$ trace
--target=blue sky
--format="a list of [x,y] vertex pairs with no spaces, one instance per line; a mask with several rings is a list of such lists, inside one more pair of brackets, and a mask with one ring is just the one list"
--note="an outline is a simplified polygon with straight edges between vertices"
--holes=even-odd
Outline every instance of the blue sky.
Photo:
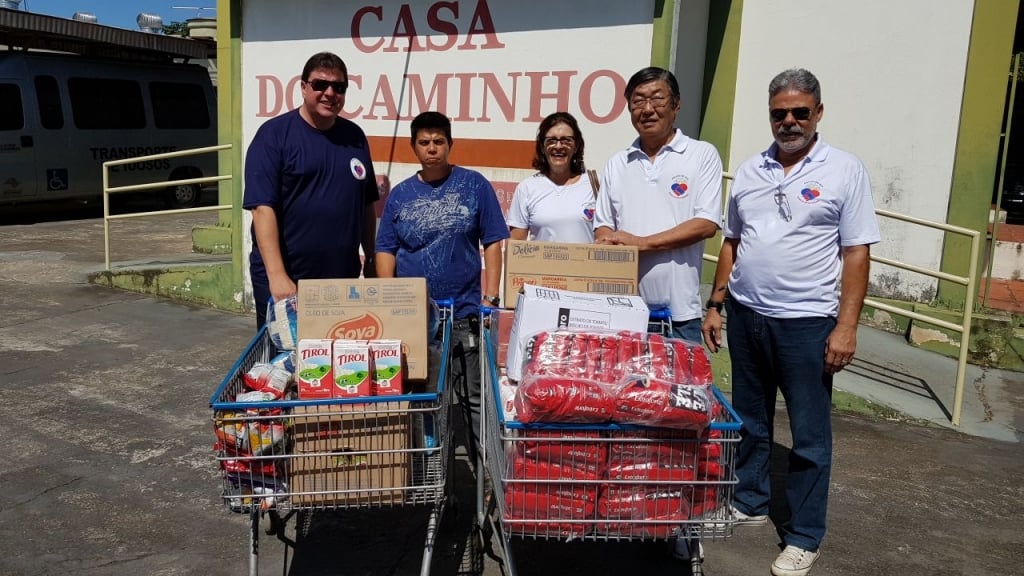
[[78,11],[91,13],[97,16],[99,24],[130,29],[137,29],[136,17],[142,12],[153,13],[161,16],[165,24],[174,21],[183,21],[201,14],[204,17],[215,17],[215,10],[177,9],[172,7],[198,7],[215,8],[216,4],[215,0],[23,0],[21,10],[67,18],[71,18],[74,13]]

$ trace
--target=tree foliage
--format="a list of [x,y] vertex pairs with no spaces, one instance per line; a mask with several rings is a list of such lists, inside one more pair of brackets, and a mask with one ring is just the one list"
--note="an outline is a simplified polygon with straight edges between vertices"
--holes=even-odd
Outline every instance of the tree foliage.
[[172,35],[184,37],[187,37],[188,33],[187,23],[180,21],[174,21],[162,26],[164,35]]

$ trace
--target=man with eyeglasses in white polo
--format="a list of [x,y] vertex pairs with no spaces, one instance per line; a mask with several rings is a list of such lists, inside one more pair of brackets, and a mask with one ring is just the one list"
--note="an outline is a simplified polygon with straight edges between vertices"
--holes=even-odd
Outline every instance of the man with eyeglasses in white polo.
[[674,126],[681,103],[677,80],[670,71],[650,66],[636,72],[628,82],[624,93],[638,137],[630,146],[614,155],[605,166],[594,219],[595,239],[598,243],[638,246],[639,252],[639,292],[651,308],[669,308],[672,318],[672,336],[699,343],[701,339],[702,304],[700,294],[700,284],[704,240],[713,236],[720,227],[721,216],[722,162],[714,145],[687,137]]
[[[250,272],[257,315],[257,330],[264,325],[267,303],[271,297],[276,301],[296,294],[298,280],[314,278],[357,278],[362,270],[367,278],[375,275],[374,252],[376,217],[373,205],[379,196],[368,143],[364,132],[354,123],[338,116],[344,105],[348,82],[347,68],[341,58],[330,52],[321,52],[310,57],[302,70],[301,83],[302,103],[299,108],[269,120],[260,126],[246,153],[243,208],[251,211],[253,249],[250,255]],[[360,245],[366,257],[365,265],[360,263]]]
[[733,406],[743,422],[736,462],[738,481],[733,501],[737,525],[766,525],[771,494],[770,468],[776,396],[780,389],[785,400],[793,441],[788,461],[785,497],[790,517],[775,524],[784,548],[770,567],[774,576],[804,576],[816,561],[825,531],[832,448],[831,401],[833,375],[848,365],[855,354],[858,320],[867,288],[870,246],[880,240],[868,175],[859,159],[826,143],[816,129],[823,114],[819,81],[804,69],[789,69],[777,75],[769,84],[769,119],[774,141],[769,149],[743,163],[737,170],[728,204],[721,251],[703,329],[705,342],[714,353],[722,344],[722,303],[729,318],[727,336],[732,365]]

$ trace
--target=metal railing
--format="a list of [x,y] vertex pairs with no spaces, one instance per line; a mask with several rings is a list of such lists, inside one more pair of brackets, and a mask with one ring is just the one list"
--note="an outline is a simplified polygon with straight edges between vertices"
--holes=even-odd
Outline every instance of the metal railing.
[[110,235],[109,224],[111,220],[189,213],[217,211],[231,209],[233,204],[142,212],[114,215],[110,215],[110,195],[114,194],[158,189],[162,190],[174,186],[196,184],[209,184],[232,179],[232,174],[193,178],[114,187],[109,186],[109,167],[146,161],[182,157],[223,151],[232,149],[232,144],[219,145],[136,157],[107,161],[102,163],[104,233],[104,248],[105,270],[109,272],[111,268],[110,259]]
[[[876,215],[894,219],[968,237],[971,239],[971,247],[968,276],[960,276],[917,266],[871,254],[871,261],[913,272],[965,286],[967,292],[962,320],[960,325],[917,312],[890,305],[871,298],[865,298],[864,304],[873,308],[924,322],[959,333],[961,337],[954,394],[954,401],[951,419],[952,426],[959,426],[961,419],[971,324],[977,283],[981,233],[979,231],[913,217],[882,209],[875,209]],[[704,260],[718,263],[718,256],[704,253]],[[734,177],[726,172],[723,176],[724,182],[731,182]],[[724,193],[726,205],[728,200],[729,188],[726,185]]]

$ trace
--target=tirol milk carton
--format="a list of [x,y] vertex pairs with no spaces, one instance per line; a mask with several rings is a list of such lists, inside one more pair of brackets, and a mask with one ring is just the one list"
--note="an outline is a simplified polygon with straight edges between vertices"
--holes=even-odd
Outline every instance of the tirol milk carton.
[[402,357],[401,353],[402,341],[393,339],[383,340],[369,340],[371,354],[373,361],[373,385],[374,395],[401,395],[403,391]]
[[334,340],[333,347],[334,387],[334,397],[339,398],[371,396],[373,392],[371,373],[373,366],[368,343],[364,341],[350,340]]
[[329,339],[303,339],[298,342],[296,353],[296,371],[298,386],[298,394],[300,399],[317,399],[330,398],[334,397],[333,374],[333,360],[332,355],[333,341]]

